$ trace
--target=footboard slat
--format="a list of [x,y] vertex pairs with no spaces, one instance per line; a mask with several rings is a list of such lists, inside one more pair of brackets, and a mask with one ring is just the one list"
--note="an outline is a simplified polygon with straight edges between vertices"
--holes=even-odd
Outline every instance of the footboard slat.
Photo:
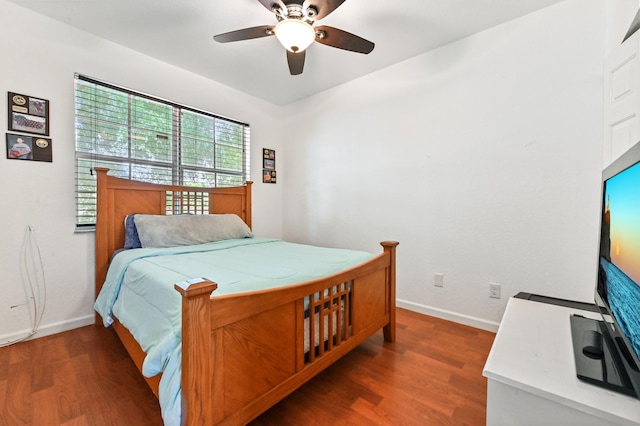
[[[315,348],[316,344],[315,332],[311,332],[310,330],[316,330],[316,316],[312,313],[314,308],[310,306],[309,310],[310,314],[309,315],[309,319],[307,329],[305,333],[307,337],[304,338],[308,340],[308,348]],[[309,351],[305,350],[305,353],[308,360],[304,363],[313,362],[315,359],[315,351]],[[309,296],[309,299],[313,299],[313,296]]]

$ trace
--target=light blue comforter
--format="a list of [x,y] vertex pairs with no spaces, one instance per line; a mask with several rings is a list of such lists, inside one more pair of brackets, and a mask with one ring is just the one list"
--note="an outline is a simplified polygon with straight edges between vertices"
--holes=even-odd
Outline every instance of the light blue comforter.
[[200,245],[158,249],[146,248],[127,250],[120,253],[113,258],[103,287],[95,303],[95,308],[104,320],[105,326],[109,326],[115,316],[129,330],[147,355],[143,364],[142,373],[149,378],[163,372],[159,388],[159,398],[164,422],[166,426],[180,425],[181,331],[181,296],[174,288],[174,284],[186,280],[203,277],[219,284],[214,296],[258,290],[307,281],[332,274],[359,264],[373,257],[370,253],[340,249],[334,249],[289,243],[277,239],[255,238],[246,238],[214,242]]

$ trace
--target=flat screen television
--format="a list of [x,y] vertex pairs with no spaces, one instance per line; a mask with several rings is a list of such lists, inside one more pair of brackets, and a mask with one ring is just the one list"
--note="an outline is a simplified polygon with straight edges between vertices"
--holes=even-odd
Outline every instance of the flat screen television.
[[578,315],[571,316],[572,337],[578,378],[606,388],[640,398],[640,143],[638,143],[603,171],[598,272],[595,299],[596,305],[602,317],[601,321],[590,320]]

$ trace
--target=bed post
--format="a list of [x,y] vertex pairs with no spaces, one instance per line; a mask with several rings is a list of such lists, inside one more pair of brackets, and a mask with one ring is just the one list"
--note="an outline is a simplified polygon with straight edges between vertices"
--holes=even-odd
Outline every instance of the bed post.
[[390,265],[387,271],[387,280],[389,287],[388,301],[389,313],[389,323],[383,327],[383,331],[384,339],[389,342],[395,341],[396,337],[396,248],[399,243],[395,241],[385,241],[380,244],[384,247],[384,252],[390,254]]
[[251,230],[252,228],[252,187],[253,181],[248,180],[250,181],[246,181],[245,202],[245,221]]
[[[94,300],[96,299],[107,275],[107,271],[109,262],[108,243],[109,234],[108,233],[108,227],[113,219],[109,215],[109,198],[107,194],[107,176],[108,168],[95,167],[94,169],[97,174],[97,185],[96,194],[97,198],[96,213],[95,242],[95,284],[94,282],[95,291]],[[102,319],[96,311],[95,316],[95,324],[102,324]]]
[[213,350],[212,346],[210,320],[210,295],[218,286],[214,283],[205,279],[205,281],[189,285],[186,289],[176,284],[175,288],[182,296],[182,370],[181,374],[182,392],[182,425],[205,425],[214,418],[211,408],[213,369],[212,361],[210,358]]

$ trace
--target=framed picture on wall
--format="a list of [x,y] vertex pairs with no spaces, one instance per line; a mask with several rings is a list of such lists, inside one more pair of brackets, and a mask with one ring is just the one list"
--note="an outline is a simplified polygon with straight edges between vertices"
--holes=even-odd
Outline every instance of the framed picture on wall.
[[52,162],[52,141],[48,138],[28,136],[19,134],[6,133],[6,143],[7,159],[27,160],[48,162]]
[[264,159],[264,169],[275,170],[275,161],[273,160],[268,159]]
[[275,156],[275,150],[263,148],[263,183],[271,183],[276,184]]
[[10,131],[16,131],[49,136],[49,101],[31,96],[8,92],[8,127]]
[[276,171],[274,170],[265,170],[267,169],[263,170],[263,183],[271,183],[275,184],[276,182]]
[[275,150],[263,148],[263,168],[266,169],[271,170],[275,170]]

